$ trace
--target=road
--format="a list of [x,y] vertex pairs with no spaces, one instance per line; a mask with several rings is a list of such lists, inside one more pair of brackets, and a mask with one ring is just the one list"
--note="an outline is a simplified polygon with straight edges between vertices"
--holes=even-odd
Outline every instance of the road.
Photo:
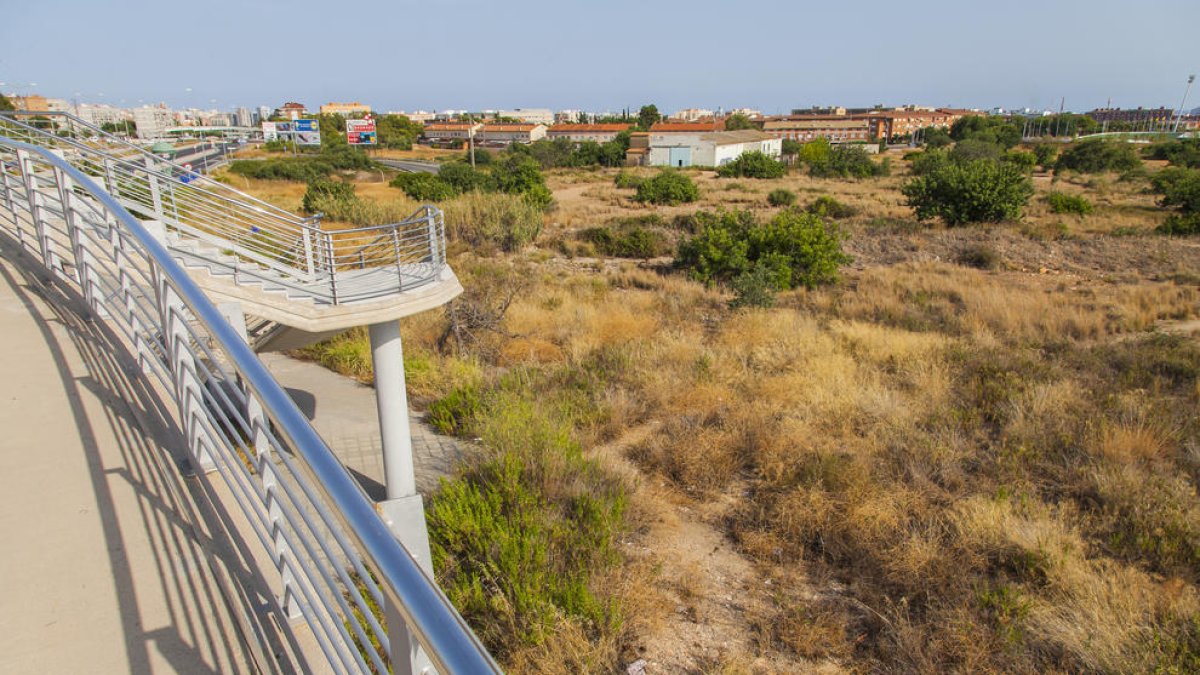
[[191,164],[193,172],[204,173],[211,167],[223,160],[223,148],[233,149],[237,147],[235,143],[205,143],[205,144],[180,150],[173,161],[178,165]]
[[440,164],[429,162],[383,159],[375,160],[385,166],[407,172],[418,173],[416,172],[438,173],[440,169]]

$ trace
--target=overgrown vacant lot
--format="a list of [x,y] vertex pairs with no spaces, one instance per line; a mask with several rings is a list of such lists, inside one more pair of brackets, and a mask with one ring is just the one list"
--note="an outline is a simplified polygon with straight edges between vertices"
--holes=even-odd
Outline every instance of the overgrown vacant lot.
[[[464,220],[452,263],[468,290],[450,313],[430,312],[404,322],[410,395],[444,431],[482,439],[482,448],[428,506],[440,582],[511,672],[617,672],[642,657],[651,672],[1197,672],[1200,668],[1200,417],[1200,240],[1153,234],[1164,217],[1144,178],[1110,175],[1034,176],[1035,193],[1022,221],[955,228],[916,223],[899,190],[908,168],[897,156],[891,177],[859,180],[816,179],[794,172],[776,180],[724,179],[696,171],[700,202],[666,207],[644,207],[614,185],[615,170],[558,170],[547,177],[557,203],[534,243],[514,251],[466,245],[472,223]],[[725,286],[705,287],[669,265],[677,242],[696,231],[696,210],[749,209],[762,219],[778,212],[766,196],[779,188],[793,191],[799,209],[828,194],[854,211],[837,219],[852,261],[836,284],[780,292],[774,307],[731,309]],[[305,353],[349,374],[370,380],[369,353],[362,333],[351,333]],[[1053,214],[1045,194],[1085,195],[1095,208],[1087,215]],[[391,201],[384,188],[364,184],[359,194]]]

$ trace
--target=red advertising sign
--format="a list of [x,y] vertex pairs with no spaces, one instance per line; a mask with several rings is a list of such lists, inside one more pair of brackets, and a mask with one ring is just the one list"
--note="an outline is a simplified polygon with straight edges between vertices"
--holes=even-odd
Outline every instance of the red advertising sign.
[[375,145],[377,141],[376,124],[374,119],[368,118],[358,120],[346,120],[346,126],[347,142],[351,145]]

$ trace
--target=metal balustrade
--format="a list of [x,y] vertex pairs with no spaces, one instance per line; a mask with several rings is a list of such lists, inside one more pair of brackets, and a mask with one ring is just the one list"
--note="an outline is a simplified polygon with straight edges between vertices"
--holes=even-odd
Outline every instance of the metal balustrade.
[[323,228],[320,217],[302,218],[157,156],[64,112],[0,112],[0,136],[46,148],[101,184],[107,193],[133,214],[161,222],[181,239],[169,246],[180,259],[232,277],[234,281],[268,285],[296,297],[308,297],[318,304],[335,305],[374,300],[436,282],[445,263],[443,215],[436,207],[426,206],[400,222],[342,230]]
[[[244,326],[236,327],[214,306],[155,235],[125,208],[130,188],[117,188],[127,196],[120,200],[96,182],[110,180],[114,173],[87,174],[87,164],[63,151],[0,137],[0,235],[79,293],[95,320],[106,322],[114,336],[113,349],[125,351],[161,393],[174,403],[190,461],[211,499],[226,494],[237,506],[271,562],[280,597],[278,625],[289,627],[289,618],[302,617],[333,672],[387,672],[392,662],[400,673],[409,668],[409,636],[419,643],[440,673],[498,672],[498,668],[451,604],[382,522],[372,504],[244,341]],[[383,260],[426,265],[428,252],[396,231],[376,233],[368,229],[355,233],[354,246],[333,247],[322,264],[370,267]],[[400,617],[408,632],[384,626],[375,611],[387,607],[389,617]],[[119,182],[162,175],[132,172],[115,174]],[[160,189],[154,200],[171,199],[171,192]]]

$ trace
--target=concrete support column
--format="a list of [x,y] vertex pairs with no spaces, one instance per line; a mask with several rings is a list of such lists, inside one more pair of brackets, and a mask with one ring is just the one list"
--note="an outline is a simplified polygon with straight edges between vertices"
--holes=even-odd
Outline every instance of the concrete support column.
[[[379,505],[383,521],[432,580],[433,575],[429,542],[425,522],[422,498],[416,491],[400,329],[398,320],[370,325],[369,333],[374,371],[377,408],[383,449],[387,499]],[[391,651],[390,657],[396,675],[410,675],[433,672],[431,664],[406,628],[400,612],[389,602],[385,608]]]

